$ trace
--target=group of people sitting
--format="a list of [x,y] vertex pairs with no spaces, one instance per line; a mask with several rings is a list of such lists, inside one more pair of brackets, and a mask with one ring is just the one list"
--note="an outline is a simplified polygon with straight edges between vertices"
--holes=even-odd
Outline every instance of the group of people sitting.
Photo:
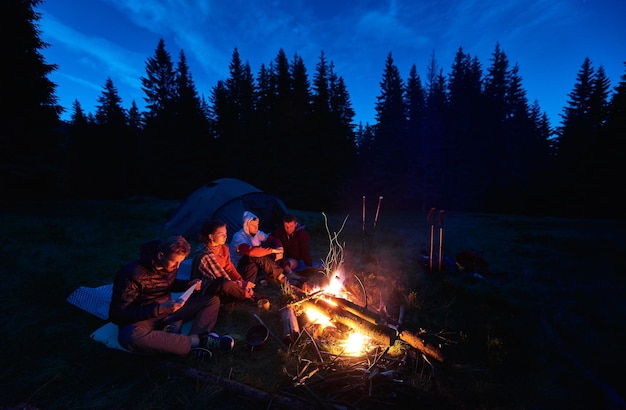
[[[206,221],[200,228],[198,249],[193,253],[189,280],[177,278],[180,265],[192,252],[190,243],[182,236],[173,236],[163,240],[153,240],[141,245],[139,258],[121,267],[114,279],[112,297],[109,308],[109,317],[118,327],[118,341],[122,347],[132,352],[147,354],[164,353],[186,355],[193,351],[200,351],[209,356],[216,350],[227,351],[234,347],[234,339],[228,335],[221,336],[212,331],[217,322],[219,310],[222,304],[237,301],[255,301],[255,285],[262,280],[272,280],[282,285],[302,280],[294,271],[299,267],[313,267],[310,251],[309,234],[294,215],[286,214],[281,225],[271,235],[259,230],[259,218],[248,210],[243,213],[243,227],[233,235],[230,246],[226,243],[228,235],[226,222],[218,220]],[[194,286],[194,292],[187,300],[171,298],[172,292],[182,292]],[[188,336],[181,333],[182,323],[192,321]]]

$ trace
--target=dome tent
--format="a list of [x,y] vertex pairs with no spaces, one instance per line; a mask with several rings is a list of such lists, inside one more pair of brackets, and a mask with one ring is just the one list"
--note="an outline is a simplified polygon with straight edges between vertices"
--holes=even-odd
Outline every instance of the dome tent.
[[241,180],[232,178],[221,178],[204,185],[189,195],[179,206],[164,226],[164,233],[168,235],[175,235],[179,234],[191,239],[195,240],[202,225],[205,221],[218,218],[227,224],[229,242],[235,232],[241,229],[243,212],[247,210],[258,216],[260,220],[260,230],[270,234],[281,223],[283,215],[287,213],[287,209],[283,201],[274,195],[265,192]]

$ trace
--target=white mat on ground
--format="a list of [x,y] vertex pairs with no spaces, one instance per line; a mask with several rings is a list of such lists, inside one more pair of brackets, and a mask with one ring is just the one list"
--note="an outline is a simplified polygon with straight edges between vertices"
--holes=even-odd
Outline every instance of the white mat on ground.
[[85,311],[94,315],[103,320],[108,320],[108,313],[112,292],[112,283],[95,288],[93,288],[82,286],[75,290],[67,299],[68,302],[80,308]]
[[[119,343],[117,339],[118,333],[118,326],[111,322],[107,322],[107,323],[99,328],[90,335],[91,338],[96,341],[102,343],[109,348],[131,353],[130,351],[122,347]],[[181,330],[181,334],[188,334],[192,324],[192,320],[184,323]]]
[[[109,306],[112,294],[112,284],[109,284],[94,288],[82,286],[75,290],[67,299],[68,302],[81,309],[103,320],[108,320],[108,314]],[[119,345],[117,340],[118,328],[113,322],[108,322],[89,335],[92,339],[105,345],[110,348],[130,352]],[[177,277],[180,279],[189,279],[191,268],[191,260],[186,260],[181,263]],[[191,326],[191,321],[183,324],[181,334],[187,334]],[[172,296],[177,297],[179,293],[173,293]]]

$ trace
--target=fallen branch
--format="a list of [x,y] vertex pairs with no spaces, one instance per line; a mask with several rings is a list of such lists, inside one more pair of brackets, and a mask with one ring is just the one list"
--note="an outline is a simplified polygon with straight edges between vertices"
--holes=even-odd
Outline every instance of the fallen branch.
[[267,404],[268,408],[280,408],[291,409],[295,408],[304,409],[312,409],[311,405],[303,401],[282,396],[270,393],[232,380],[221,377],[190,367],[178,363],[170,362],[164,362],[166,368],[187,377],[198,380],[208,384],[214,384],[235,393],[243,395],[257,402],[262,402]]

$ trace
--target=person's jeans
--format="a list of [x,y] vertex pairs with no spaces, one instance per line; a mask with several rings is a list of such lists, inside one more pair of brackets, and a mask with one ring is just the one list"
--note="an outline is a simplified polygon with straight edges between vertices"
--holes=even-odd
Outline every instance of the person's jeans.
[[[191,348],[191,338],[187,335],[183,335],[174,331],[179,332],[183,322],[193,319],[190,335],[200,335],[208,333],[213,329],[217,321],[220,305],[220,300],[218,296],[197,294],[189,298],[183,307],[165,318],[152,318],[131,324],[119,326],[118,335],[118,341],[122,347],[132,352],[149,354],[164,353],[171,353],[179,355],[188,354]],[[167,325],[169,329],[165,330]]]

